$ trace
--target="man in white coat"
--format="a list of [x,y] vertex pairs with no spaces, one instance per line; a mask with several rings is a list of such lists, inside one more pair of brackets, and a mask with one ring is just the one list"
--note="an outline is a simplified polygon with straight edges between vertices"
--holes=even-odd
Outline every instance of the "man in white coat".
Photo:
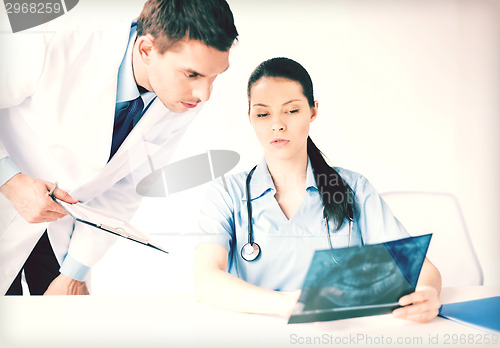
[[231,11],[225,0],[148,0],[137,21],[79,20],[78,7],[60,18],[25,33],[0,35],[0,209],[0,294],[22,294],[21,273],[23,268],[31,294],[89,294],[85,281],[89,270],[107,251],[116,238],[73,220],[48,196],[48,192],[58,181],[57,197],[69,203],[81,202],[121,219],[130,220],[141,199],[135,190],[137,180],[149,173],[151,160],[158,167],[167,163],[176,145],[202,104],[209,99],[212,85],[216,77],[228,68],[229,50],[238,36]]

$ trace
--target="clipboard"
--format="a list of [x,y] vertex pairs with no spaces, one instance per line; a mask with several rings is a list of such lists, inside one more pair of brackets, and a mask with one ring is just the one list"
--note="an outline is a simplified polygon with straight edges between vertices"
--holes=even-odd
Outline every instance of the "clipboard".
[[428,234],[383,243],[346,248],[319,250],[315,252],[303,285],[301,294],[288,321],[289,324],[343,319],[389,313],[394,309],[400,307],[398,301],[400,297],[414,292],[432,235]]
[[75,220],[101,230],[133,241],[147,246],[165,253],[169,253],[146,235],[128,223],[122,220],[114,218],[86,205],[81,203],[70,204],[56,198],[53,194],[49,193],[49,196],[58,204]]

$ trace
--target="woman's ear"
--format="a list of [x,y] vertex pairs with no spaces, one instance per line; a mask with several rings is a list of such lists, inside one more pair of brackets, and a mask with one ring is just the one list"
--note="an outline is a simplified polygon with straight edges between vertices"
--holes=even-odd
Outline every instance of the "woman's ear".
[[315,100],[314,103],[314,107],[311,107],[311,122],[315,120],[317,116],[318,110],[318,101]]

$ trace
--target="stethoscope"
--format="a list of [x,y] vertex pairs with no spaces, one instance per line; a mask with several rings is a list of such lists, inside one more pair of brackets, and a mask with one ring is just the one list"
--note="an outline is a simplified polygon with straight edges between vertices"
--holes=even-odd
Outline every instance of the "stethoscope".
[[[250,197],[250,191],[249,189],[251,177],[257,166],[256,166],[248,173],[246,180],[246,195],[247,203],[248,225],[248,240],[246,244],[241,248],[241,256],[244,260],[249,262],[256,260],[259,256],[261,252],[261,247],[255,242],[253,242],[253,232],[252,211],[252,207]],[[353,220],[353,213],[352,206],[349,206],[349,225],[348,248],[351,244],[351,235]],[[330,248],[333,249],[332,241],[329,228],[328,220],[324,212],[325,225],[329,242]]]

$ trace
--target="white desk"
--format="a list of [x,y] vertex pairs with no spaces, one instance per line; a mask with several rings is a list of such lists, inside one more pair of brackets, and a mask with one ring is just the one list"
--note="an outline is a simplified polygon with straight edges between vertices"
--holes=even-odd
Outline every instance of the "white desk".
[[[190,294],[139,296],[132,295],[118,296],[33,297],[0,297],[0,347],[6,348],[17,347],[72,347],[120,347],[248,347],[333,346],[337,347],[354,346],[383,346],[387,345],[424,347],[489,346],[500,347],[500,342],[492,343],[492,334],[440,318],[426,324],[421,324],[395,319],[391,314],[326,322],[288,325],[286,319],[279,317],[236,313],[219,310],[197,303]],[[500,295],[500,287],[470,287],[466,288],[444,288],[441,296],[443,304]],[[464,344],[452,344],[461,340]]]

